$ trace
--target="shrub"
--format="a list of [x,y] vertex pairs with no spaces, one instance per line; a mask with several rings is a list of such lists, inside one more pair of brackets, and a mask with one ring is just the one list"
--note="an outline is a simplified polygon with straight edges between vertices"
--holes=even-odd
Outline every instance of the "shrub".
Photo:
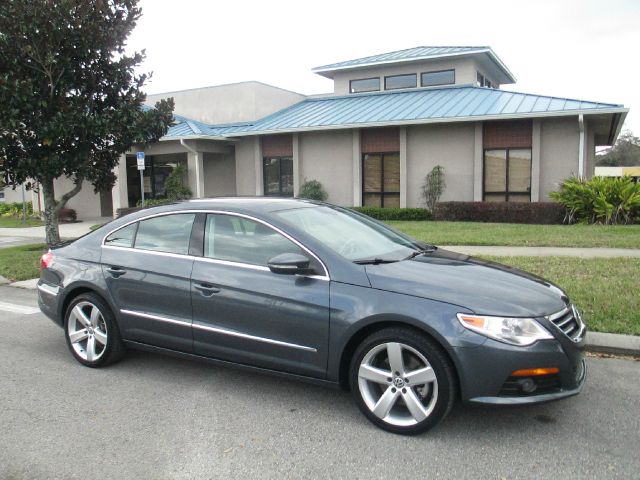
[[[174,201],[168,198],[147,198],[149,199],[145,199],[145,202],[144,207],[150,207],[168,204],[173,202]],[[142,201],[140,200],[136,203],[136,207],[142,207]]]
[[300,191],[298,195],[298,198],[314,200],[322,201],[326,201],[328,197],[327,193],[320,182],[316,180],[305,180],[305,181],[300,188]]
[[436,205],[434,216],[434,220],[489,222],[506,223],[541,224],[562,224],[565,214],[565,210],[563,206],[553,202],[534,202],[530,203],[506,202],[463,202],[453,201],[451,202],[441,202]]
[[186,176],[186,169],[184,165],[181,164],[176,166],[166,179],[165,182],[166,198],[171,201],[187,199],[192,197],[192,192],[189,187],[184,185],[184,180]]
[[71,208],[63,208],[59,210],[58,216],[59,222],[64,223],[72,223],[77,221],[77,211]]
[[[18,202],[6,203],[2,202],[0,205],[0,216],[11,217],[21,217],[23,214],[23,202]],[[32,201],[26,202],[26,212],[27,216],[34,216]]]
[[567,210],[565,220],[569,223],[579,222],[609,224],[628,224],[640,220],[640,184],[635,184],[630,177],[594,177],[589,180],[577,178],[570,178],[564,181],[557,192],[553,192],[549,195]]
[[421,188],[421,195],[425,202],[428,210],[433,213],[435,209],[436,204],[439,200],[446,187],[446,182],[444,176],[444,167],[437,164],[425,178],[425,180]]
[[432,217],[431,213],[427,210],[423,208],[386,208],[366,206],[364,207],[353,207],[354,210],[376,219],[384,221],[397,220],[409,221],[420,220],[430,220]]

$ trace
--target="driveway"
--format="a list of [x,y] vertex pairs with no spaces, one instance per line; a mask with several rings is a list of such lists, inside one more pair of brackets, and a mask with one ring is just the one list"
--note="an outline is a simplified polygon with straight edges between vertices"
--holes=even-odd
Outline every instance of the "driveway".
[[456,406],[449,418],[434,431],[418,437],[401,437],[378,430],[359,413],[349,394],[311,385],[152,354],[133,352],[122,362],[107,369],[94,370],[78,365],[67,351],[61,330],[34,309],[33,292],[13,290],[0,286],[0,366],[0,478],[407,478],[637,478],[640,470],[640,418],[637,401],[640,396],[640,361],[588,358],[589,378],[582,395],[559,402],[525,408],[487,409]]

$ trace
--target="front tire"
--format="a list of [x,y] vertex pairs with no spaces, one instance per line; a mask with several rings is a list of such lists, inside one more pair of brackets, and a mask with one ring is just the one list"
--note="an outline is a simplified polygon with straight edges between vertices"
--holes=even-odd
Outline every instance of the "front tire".
[[91,293],[84,293],[73,299],[65,314],[64,328],[67,345],[75,359],[83,365],[94,368],[105,366],[119,360],[124,354],[125,350],[114,315],[109,307],[98,295]]
[[355,351],[351,364],[349,377],[351,390],[357,405],[367,418],[380,428],[398,434],[413,435],[422,433],[434,427],[447,416],[453,405],[456,395],[456,379],[453,367],[441,347],[428,337],[410,328],[399,327],[383,329],[367,337]]

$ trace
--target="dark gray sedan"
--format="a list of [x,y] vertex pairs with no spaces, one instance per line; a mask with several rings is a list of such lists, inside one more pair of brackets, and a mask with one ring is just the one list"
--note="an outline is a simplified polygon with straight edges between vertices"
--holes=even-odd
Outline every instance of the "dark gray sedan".
[[350,389],[359,408],[373,423],[394,433],[415,434],[433,427],[447,415],[456,399],[478,404],[527,404],[564,398],[579,393],[586,377],[582,355],[586,328],[564,292],[547,281],[515,269],[449,252],[417,241],[363,215],[329,204],[289,199],[231,198],[196,200],[143,210],[120,218],[75,241],[43,254],[38,292],[40,309],[62,327],[71,353],[83,365],[99,368],[120,359],[127,347],[162,352],[257,370]]

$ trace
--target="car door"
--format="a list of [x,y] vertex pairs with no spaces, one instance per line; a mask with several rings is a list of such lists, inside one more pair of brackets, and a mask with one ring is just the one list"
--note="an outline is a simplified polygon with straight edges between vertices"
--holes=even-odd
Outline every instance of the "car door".
[[192,316],[190,286],[193,257],[189,255],[190,239],[196,213],[172,213],[141,220],[112,233],[105,238],[102,254],[103,274],[110,293],[119,310],[120,327],[123,338],[152,345],[191,352],[193,344],[191,330]]
[[[195,353],[235,362],[322,378],[326,372],[329,328],[329,284],[327,273],[319,260],[293,241],[261,221],[229,214],[208,214],[204,230],[204,256],[195,260],[192,277],[193,331]],[[281,253],[300,253],[307,256],[319,275],[306,276],[272,273],[267,266],[268,260]]]

